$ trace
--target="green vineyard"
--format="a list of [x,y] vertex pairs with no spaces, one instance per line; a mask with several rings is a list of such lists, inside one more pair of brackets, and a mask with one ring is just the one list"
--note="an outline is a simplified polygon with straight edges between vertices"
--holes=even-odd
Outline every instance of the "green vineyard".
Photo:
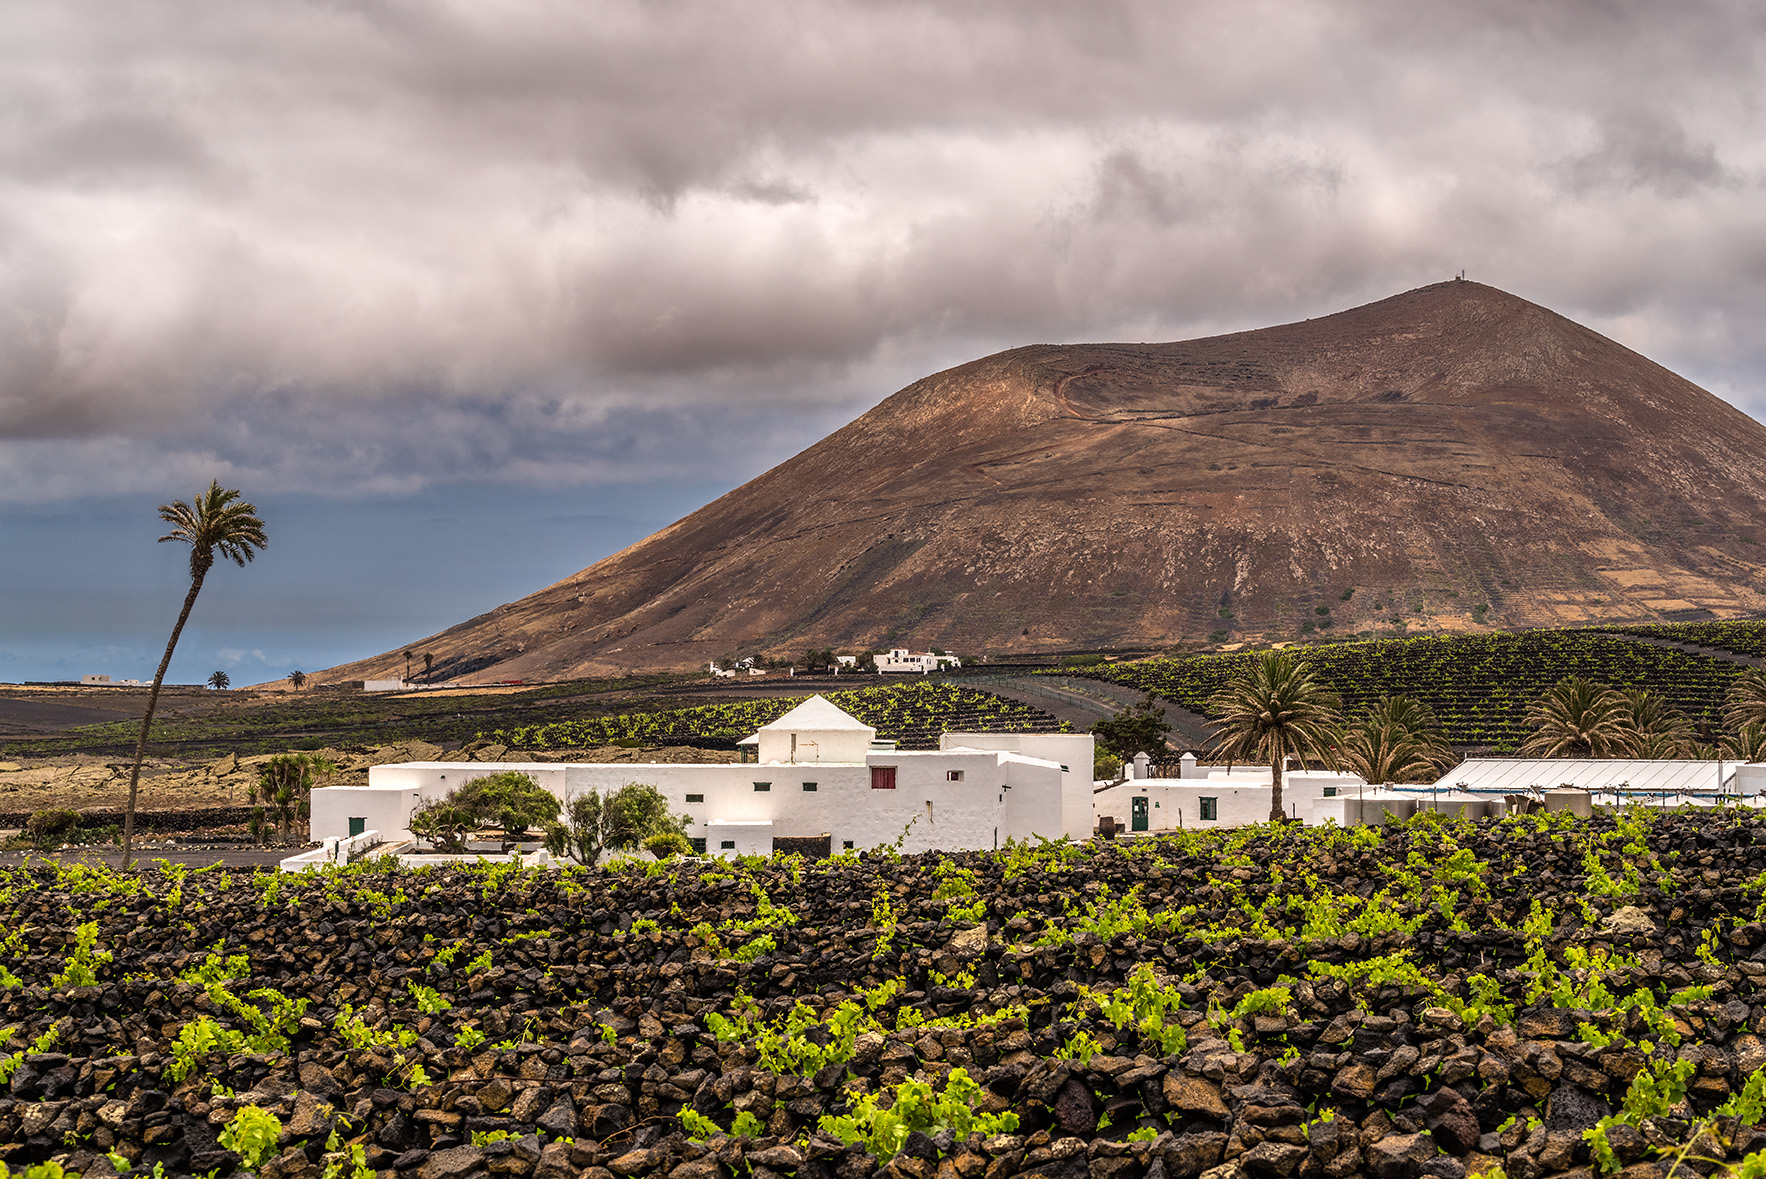
[[[936,681],[874,687],[826,694],[830,702],[877,729],[878,739],[897,741],[903,749],[936,749],[940,734],[946,730],[1044,732],[1066,731],[1068,726],[1039,709],[983,691]],[[774,698],[534,725],[479,735],[514,748],[542,749],[581,748],[620,743],[728,748],[802,702],[800,698]]]
[[1711,621],[1688,623],[1649,624],[1602,628],[1617,633],[1684,643],[1756,658],[1766,658],[1766,622],[1752,621]]
[[[1325,645],[1298,652],[1342,698],[1345,712],[1353,712],[1383,696],[1404,693],[1424,701],[1437,713],[1453,745],[1512,752],[1527,735],[1525,711],[1547,688],[1573,673],[1616,688],[1649,688],[1663,694],[1689,716],[1718,730],[1725,691],[1743,667],[1720,659],[1632,641],[1617,634],[1585,630],[1540,630],[1519,633],[1406,638]],[[1158,658],[1064,673],[1117,682],[1161,696],[1209,716],[1209,700],[1253,658],[1249,652],[1184,658]]]

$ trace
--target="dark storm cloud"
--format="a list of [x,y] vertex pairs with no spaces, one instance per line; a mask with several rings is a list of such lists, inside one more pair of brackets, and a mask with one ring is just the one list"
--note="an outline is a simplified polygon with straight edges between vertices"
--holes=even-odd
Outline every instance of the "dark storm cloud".
[[1461,270],[1579,317],[1751,406],[1765,360],[1751,338],[1766,301],[1757,80],[1766,19],[1754,4],[1095,3],[415,3],[70,3],[0,12],[0,499],[179,484],[218,473],[287,489],[405,489],[449,478],[595,481],[772,461],[908,380],[987,350],[1035,340],[1173,337],[1263,325],[1375,298]]

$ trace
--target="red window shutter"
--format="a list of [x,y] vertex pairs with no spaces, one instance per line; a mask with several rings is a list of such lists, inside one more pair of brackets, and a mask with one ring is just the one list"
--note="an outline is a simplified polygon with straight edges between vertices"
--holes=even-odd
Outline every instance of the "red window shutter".
[[896,788],[896,766],[871,766],[871,788],[892,790]]

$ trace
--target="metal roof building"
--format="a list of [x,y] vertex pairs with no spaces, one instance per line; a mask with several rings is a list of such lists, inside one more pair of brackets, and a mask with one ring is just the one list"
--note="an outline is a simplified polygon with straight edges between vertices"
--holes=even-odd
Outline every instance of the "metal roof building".
[[1567,788],[1648,801],[1667,796],[1693,796],[1734,795],[1739,762],[1708,760],[1475,758],[1454,767],[1431,786],[1419,788],[1425,792],[1436,790],[1490,794],[1519,794]]

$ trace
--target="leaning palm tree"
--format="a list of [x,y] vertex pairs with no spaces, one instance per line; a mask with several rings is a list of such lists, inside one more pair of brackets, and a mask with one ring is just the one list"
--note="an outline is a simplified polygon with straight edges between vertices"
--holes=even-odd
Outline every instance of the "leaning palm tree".
[[190,505],[180,500],[158,508],[161,519],[172,526],[172,531],[158,540],[190,544],[189,564],[191,584],[152,684],[131,769],[123,836],[122,865],[125,870],[132,864],[132,838],[141,767],[158,696],[177,642],[217,554],[243,568],[267,544],[263,526],[253,504],[239,501],[240,491],[220,488],[216,481]]
[[1441,726],[1430,709],[1413,697],[1398,695],[1383,698],[1354,720],[1341,732],[1333,760],[1337,768],[1355,773],[1371,784],[1430,781],[1455,762]]
[[1623,721],[1629,732],[1629,752],[1634,756],[1645,758],[1678,758],[1690,756],[1696,744],[1696,736],[1692,722],[1660,693],[1643,687],[1620,692],[1623,708]]
[[1272,772],[1271,822],[1281,821],[1283,814],[1283,768],[1288,756],[1329,761],[1340,698],[1321,683],[1308,665],[1285,652],[1273,651],[1257,657],[1248,668],[1212,698],[1211,703],[1220,715],[1209,724],[1215,729],[1216,755],[1239,760],[1267,761]]
[[1629,725],[1627,704],[1620,694],[1580,676],[1567,676],[1548,690],[1527,710],[1526,721],[1535,730],[1520,747],[1521,754],[1542,757],[1571,758],[1604,758],[1625,756],[1632,749],[1633,735]]

